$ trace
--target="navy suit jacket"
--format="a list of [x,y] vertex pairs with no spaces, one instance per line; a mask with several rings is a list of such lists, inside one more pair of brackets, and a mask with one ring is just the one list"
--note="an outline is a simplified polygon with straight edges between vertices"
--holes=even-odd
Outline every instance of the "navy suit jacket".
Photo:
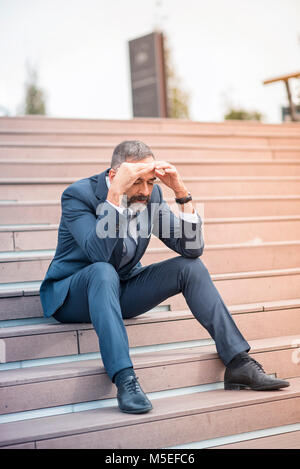
[[[106,200],[108,189],[106,180],[110,167],[103,172],[97,175],[79,180],[67,187],[63,193],[61,199],[62,213],[58,233],[58,238],[56,250],[40,288],[40,296],[45,316],[50,318],[64,302],[68,293],[70,282],[73,274],[95,262],[107,262],[113,265],[122,280],[126,280],[138,274],[148,266],[143,267],[140,261],[149,243],[152,233],[158,237],[172,250],[185,257],[198,257],[202,254],[204,246],[201,227],[203,222],[198,214],[198,223],[192,223],[179,219],[170,209],[168,205],[163,199],[162,191],[158,184],[154,185],[150,200],[142,214],[146,222],[147,232],[138,238],[137,247],[134,258],[120,269],[119,267],[122,255],[123,245],[123,239],[119,228],[126,218],[116,210]],[[97,223],[103,219],[103,209],[113,210],[117,220],[116,237],[100,237],[97,233]],[[170,230],[167,237],[162,227],[165,217],[169,217]],[[197,247],[187,248],[186,242],[195,239],[198,235]],[[179,231],[182,235],[178,235]]]

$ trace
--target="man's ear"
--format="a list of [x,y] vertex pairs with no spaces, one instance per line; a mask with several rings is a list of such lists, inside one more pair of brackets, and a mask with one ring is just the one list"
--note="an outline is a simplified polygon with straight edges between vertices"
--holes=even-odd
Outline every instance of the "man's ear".
[[116,170],[112,168],[110,169],[108,174],[110,183],[112,182],[116,174]]

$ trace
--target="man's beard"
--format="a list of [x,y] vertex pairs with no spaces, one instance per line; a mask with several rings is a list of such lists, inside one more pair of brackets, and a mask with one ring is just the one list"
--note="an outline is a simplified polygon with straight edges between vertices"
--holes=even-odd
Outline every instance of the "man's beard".
[[150,196],[133,196],[129,198],[125,195],[124,197],[123,195],[123,201],[122,205],[123,205],[128,208],[130,207],[130,209],[134,214],[138,211],[140,212],[144,210],[149,202],[150,200]]

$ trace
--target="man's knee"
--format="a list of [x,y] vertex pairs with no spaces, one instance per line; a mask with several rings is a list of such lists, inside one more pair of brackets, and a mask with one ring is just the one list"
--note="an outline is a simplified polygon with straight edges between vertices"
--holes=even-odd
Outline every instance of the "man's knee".
[[209,275],[208,269],[207,268],[200,258],[189,258],[181,257],[181,263],[180,267],[183,273],[189,276],[205,276]]
[[112,265],[106,262],[95,262],[89,266],[89,278],[90,280],[98,282],[102,284],[103,283],[110,285],[119,285],[120,282],[118,273]]

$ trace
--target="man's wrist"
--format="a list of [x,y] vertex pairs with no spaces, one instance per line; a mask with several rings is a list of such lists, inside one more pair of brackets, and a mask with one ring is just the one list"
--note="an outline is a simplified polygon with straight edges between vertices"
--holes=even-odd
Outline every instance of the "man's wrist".
[[183,188],[182,189],[175,191],[174,190],[175,198],[180,199],[178,198],[183,198],[187,197],[189,193],[187,189]]

